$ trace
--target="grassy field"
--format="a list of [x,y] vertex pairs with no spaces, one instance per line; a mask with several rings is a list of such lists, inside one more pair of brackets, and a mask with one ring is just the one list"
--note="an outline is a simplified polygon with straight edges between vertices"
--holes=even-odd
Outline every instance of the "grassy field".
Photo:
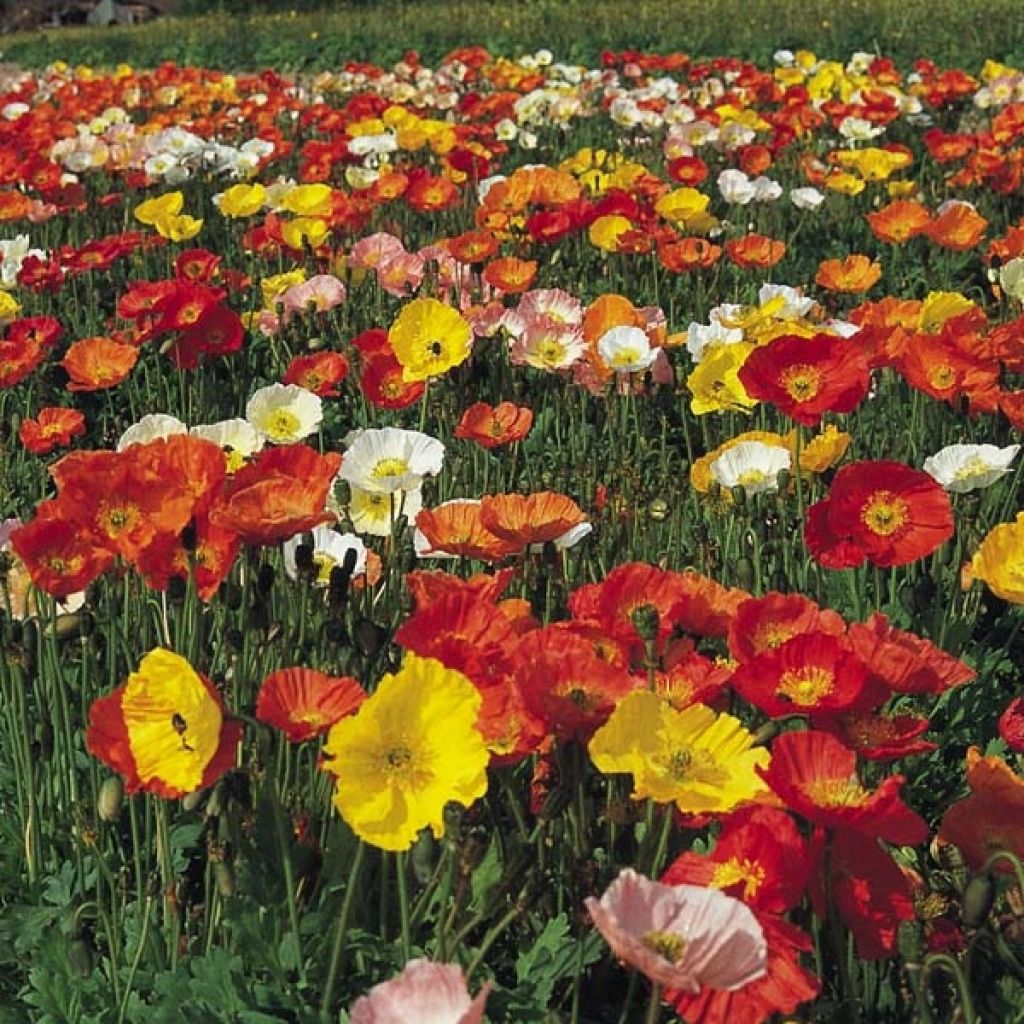
[[810,47],[824,55],[840,56],[858,49],[882,53],[908,63],[920,56],[969,68],[990,57],[1012,63],[1024,60],[1024,23],[1017,0],[990,0],[980,18],[978,5],[950,0],[722,0],[710,5],[700,0],[638,0],[628,5],[617,0],[501,0],[494,3],[428,0],[418,3],[336,4],[314,13],[234,14],[226,5],[204,16],[160,21],[136,28],[52,30],[9,34],[0,43],[2,59],[33,67],[57,60],[110,66],[125,60],[146,67],[163,61],[227,67],[321,68],[351,60],[392,62],[413,47],[429,62],[458,46],[477,42],[504,54],[547,47],[561,60],[593,61],[604,48],[686,52],[698,57],[726,53],[763,61],[778,47]]

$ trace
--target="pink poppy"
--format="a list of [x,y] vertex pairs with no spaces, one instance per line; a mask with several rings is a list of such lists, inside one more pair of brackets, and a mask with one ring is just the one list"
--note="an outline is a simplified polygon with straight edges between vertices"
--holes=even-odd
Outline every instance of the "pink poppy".
[[731,992],[766,975],[767,951],[764,931],[752,911],[743,903],[718,890],[690,885],[666,885],[650,880],[628,868],[623,870],[599,900],[589,898],[585,903],[594,923],[619,959],[643,972],[649,979],[665,987],[695,993],[703,986]]
[[409,961],[399,976],[376,986],[355,1002],[350,1013],[350,1024],[407,1024],[412,1021],[422,1024],[480,1024],[483,1018],[484,1005],[490,990],[490,983],[485,984],[474,1000],[470,998],[462,968],[458,965],[434,963],[424,958]]
[[302,314],[312,307],[318,312],[327,312],[346,300],[346,290],[344,284],[337,278],[331,275],[321,274],[312,277],[305,281],[290,287],[281,297],[281,301],[287,314]]
[[376,269],[381,262],[397,254],[404,253],[405,249],[403,243],[395,236],[386,232],[378,232],[361,239],[355,243],[350,253],[348,261],[352,268],[367,270]]
[[379,286],[393,296],[403,298],[415,292],[423,281],[425,270],[425,261],[419,254],[406,252],[402,250],[389,255],[379,261],[375,267]]

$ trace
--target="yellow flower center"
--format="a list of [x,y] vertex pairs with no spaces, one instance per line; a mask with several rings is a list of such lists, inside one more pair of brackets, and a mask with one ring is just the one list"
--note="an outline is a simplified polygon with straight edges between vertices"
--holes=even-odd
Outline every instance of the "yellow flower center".
[[371,471],[371,475],[375,478],[398,477],[405,475],[409,469],[408,461],[400,458],[393,457],[378,460]]
[[755,487],[763,483],[767,475],[764,471],[755,468],[742,473],[737,479],[738,484],[744,487]]
[[806,364],[799,364],[786,369],[781,376],[781,383],[790,397],[799,402],[809,401],[817,395],[820,389],[820,372],[813,366]]
[[640,349],[624,348],[615,354],[611,361],[611,368],[618,370],[635,364],[641,359],[642,355]]
[[974,456],[953,473],[954,480],[959,481],[971,480],[982,477],[991,471],[992,467],[988,466],[979,456]]
[[716,865],[709,886],[722,890],[743,882],[743,900],[748,901],[755,896],[765,879],[765,869],[759,862],[744,858],[735,857]]
[[870,794],[860,783],[856,776],[845,779],[826,778],[812,781],[803,786],[804,793],[817,805],[825,807],[856,807],[864,805],[870,798]]
[[928,379],[930,384],[937,389],[944,390],[954,386],[956,382],[956,374],[952,367],[948,364],[943,364],[932,367],[928,371]]
[[272,440],[279,441],[291,440],[296,437],[301,424],[298,416],[294,413],[287,409],[280,408],[273,411],[266,420],[263,427],[264,431]]
[[58,575],[72,575],[80,571],[83,561],[82,556],[74,556],[70,558],[66,558],[59,556],[51,556],[45,560],[46,566],[54,573]]
[[313,564],[316,571],[315,576],[316,582],[325,585],[329,584],[332,570],[337,564],[336,560],[326,553],[320,552],[316,552],[313,556]]
[[551,338],[544,341],[537,348],[537,358],[544,365],[550,367],[560,366],[564,359],[566,351],[565,345],[556,339]]
[[886,490],[874,492],[863,507],[861,513],[861,522],[872,532],[881,536],[889,536],[900,530],[907,522],[909,510],[907,503],[901,498]]
[[100,526],[110,537],[115,537],[122,532],[131,530],[139,521],[141,517],[138,508],[133,505],[114,505],[104,504],[100,508],[97,518]]
[[690,748],[682,748],[672,751],[665,764],[665,771],[673,779],[679,782],[698,780],[715,772],[716,766],[713,758],[707,751]]
[[651,930],[641,936],[641,941],[644,946],[671,963],[678,963],[684,956],[687,944],[686,940],[681,936],[675,933],[664,931]]
[[794,634],[789,627],[777,622],[771,622],[761,626],[755,631],[754,640],[754,647],[760,650],[769,650],[774,649],[791,639]]
[[242,452],[226,446],[223,450],[226,457],[226,470],[230,475],[236,472],[246,463],[246,457]]
[[411,750],[407,746],[400,745],[389,748],[384,752],[382,760],[382,768],[385,774],[389,776],[398,775],[404,777],[409,774],[413,758]]
[[777,690],[777,695],[788,699],[798,706],[808,706],[816,704],[819,700],[832,692],[834,688],[834,674],[826,668],[819,666],[806,666],[782,673]]

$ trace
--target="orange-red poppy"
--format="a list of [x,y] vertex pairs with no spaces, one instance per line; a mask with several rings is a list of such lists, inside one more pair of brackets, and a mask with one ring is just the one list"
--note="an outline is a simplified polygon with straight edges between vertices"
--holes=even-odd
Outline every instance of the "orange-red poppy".
[[70,346],[61,363],[70,378],[66,388],[70,391],[92,391],[106,389],[117,385],[128,376],[138,359],[139,350],[132,345],[116,342],[106,337],[90,337],[78,341]]
[[800,594],[784,594],[773,591],[761,597],[753,597],[743,601],[739,606],[729,628],[728,639],[729,652],[736,661],[744,662],[777,648],[797,635],[814,632],[840,636],[847,630],[843,618],[832,610],[820,608],[817,604]]
[[448,239],[444,246],[456,260],[468,264],[482,264],[491,258],[498,251],[500,244],[497,238],[489,231],[477,229],[466,232],[453,238]]
[[897,200],[874,212],[866,214],[866,219],[873,234],[881,241],[893,244],[901,244],[925,231],[931,221],[931,213],[921,204],[913,200]]
[[482,275],[484,281],[492,287],[506,294],[520,294],[531,286],[536,276],[538,265],[536,261],[519,259],[514,257],[502,257],[491,261],[485,268]]
[[493,406],[483,402],[476,402],[465,411],[454,433],[455,437],[472,441],[486,448],[493,448],[523,440],[528,434],[533,422],[533,411],[506,401]]
[[19,428],[19,438],[27,450],[38,455],[46,454],[60,447],[68,446],[74,438],[85,434],[85,417],[80,411],[61,407],[46,407],[39,412],[36,418],[23,420]]
[[540,492],[529,495],[509,494],[486,496],[481,500],[480,519],[485,529],[519,548],[559,539],[572,529],[586,522],[586,518],[576,502],[564,495],[553,492]]
[[339,393],[338,386],[345,378],[349,371],[349,363],[345,356],[336,351],[322,351],[310,354],[297,356],[292,359],[282,378],[282,383],[296,385],[322,397],[336,397]]
[[728,241],[725,246],[727,255],[736,265],[746,269],[768,269],[778,264],[786,254],[786,243],[757,233],[751,233],[741,238]]
[[327,731],[334,723],[355,712],[366,698],[366,692],[353,677],[332,677],[322,672],[306,667],[292,667],[275,671],[265,678],[259,690],[256,707],[257,719],[282,731],[290,742],[297,743],[310,739]]
[[496,535],[485,526],[482,520],[480,503],[476,501],[452,501],[433,509],[423,509],[417,514],[416,525],[428,542],[427,555],[436,552],[445,555],[470,558],[488,562],[496,562],[516,553],[518,546]]
[[658,259],[665,268],[675,273],[711,268],[719,259],[722,253],[721,247],[701,237],[684,237],[662,243],[657,250]]
[[932,241],[944,248],[956,251],[966,251],[972,249],[981,242],[990,223],[967,203],[955,203],[935,217],[924,232]]
[[846,293],[855,293],[867,291],[880,280],[882,272],[881,265],[862,254],[857,253],[849,255],[842,259],[829,259],[821,262],[815,277],[816,283],[827,290]]

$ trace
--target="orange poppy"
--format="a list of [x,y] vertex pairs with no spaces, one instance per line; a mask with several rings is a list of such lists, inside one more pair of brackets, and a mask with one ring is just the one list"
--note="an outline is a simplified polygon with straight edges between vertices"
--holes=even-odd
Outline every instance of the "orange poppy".
[[574,528],[586,523],[586,518],[576,502],[564,495],[553,492],[539,492],[531,495],[511,494],[484,496],[480,506],[480,520],[485,529],[519,548],[557,540]]
[[132,345],[116,342],[104,337],[90,337],[78,341],[71,345],[60,364],[66,371],[70,379],[66,389],[70,391],[92,391],[105,389],[115,386],[126,378],[138,360],[139,350]]
[[736,265],[746,269],[768,269],[778,264],[786,254],[786,242],[752,232],[742,238],[728,241],[725,247],[727,255]]
[[934,242],[944,248],[956,251],[964,251],[972,249],[981,242],[990,223],[966,203],[959,202],[951,205],[934,219],[924,233]]
[[517,406],[510,402],[501,402],[495,407],[483,402],[476,402],[465,411],[454,433],[454,437],[473,441],[485,448],[492,448],[523,440],[528,434],[533,422],[533,414],[530,408]]
[[332,351],[324,351],[305,355],[297,356],[292,359],[282,378],[284,384],[294,384],[322,397],[336,397],[339,393],[338,386],[345,378],[349,371],[349,363],[345,356],[340,353]]
[[0,190],[0,222],[18,220],[27,216],[32,204],[28,196],[18,190]]
[[34,454],[41,455],[70,444],[73,438],[85,434],[85,417],[80,411],[66,408],[54,407],[46,407],[41,410],[36,418],[23,420],[19,428],[19,438],[27,450]]
[[720,259],[722,248],[701,237],[685,237],[662,243],[657,250],[658,259],[665,268],[674,273],[681,273],[694,270],[710,268]]
[[422,509],[416,517],[416,526],[426,539],[429,546],[423,554],[439,553],[445,555],[470,558],[487,562],[499,561],[516,553],[518,547],[497,536],[485,527],[482,521],[480,503],[474,500],[459,501],[455,500],[433,509]]
[[882,267],[867,256],[858,253],[849,255],[841,260],[834,259],[822,261],[819,265],[815,280],[818,285],[830,291],[852,293],[867,291],[881,279]]
[[290,742],[297,743],[310,739],[325,732],[339,720],[356,712],[367,696],[365,691],[353,677],[331,677],[324,673],[306,667],[292,667],[273,672],[263,681],[257,698],[256,719],[283,731]]
[[900,244],[924,232],[931,222],[931,213],[921,204],[912,200],[898,200],[874,212],[867,214],[866,218],[873,234],[881,241],[894,244]]
[[491,232],[478,229],[469,231],[448,240],[444,245],[454,258],[465,264],[481,264],[490,259],[498,251],[500,243]]
[[484,281],[492,287],[506,294],[520,294],[531,286],[536,276],[538,264],[532,260],[524,260],[513,257],[503,257],[491,261],[485,268],[482,275]]
[[405,582],[413,598],[417,609],[425,607],[433,602],[464,593],[469,593],[486,602],[493,603],[504,591],[512,579],[515,570],[507,567],[492,574],[486,573],[476,574],[465,580],[448,572],[436,570],[417,570],[406,573]]

